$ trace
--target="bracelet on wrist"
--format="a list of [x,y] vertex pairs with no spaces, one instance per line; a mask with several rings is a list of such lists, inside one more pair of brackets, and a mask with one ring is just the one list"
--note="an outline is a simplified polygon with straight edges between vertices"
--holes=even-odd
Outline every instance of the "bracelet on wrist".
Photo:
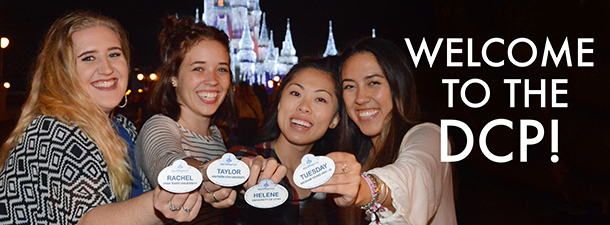
[[372,221],[379,222],[379,212],[388,210],[383,205],[378,202],[379,198],[380,192],[384,192],[384,196],[383,203],[387,198],[387,192],[386,188],[385,183],[381,183],[384,187],[383,190],[380,186],[378,181],[377,176],[367,173],[362,173],[361,175],[365,180],[370,188],[371,194],[371,201],[367,204],[359,207],[364,210],[368,221],[369,220]]

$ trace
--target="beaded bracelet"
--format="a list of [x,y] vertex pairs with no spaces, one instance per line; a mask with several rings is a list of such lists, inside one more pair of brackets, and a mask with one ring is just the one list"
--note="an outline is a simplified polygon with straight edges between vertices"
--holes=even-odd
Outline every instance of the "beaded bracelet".
[[371,193],[371,201],[367,204],[359,207],[363,210],[366,210],[370,208],[374,205],[378,198],[378,194],[376,191],[376,186],[378,186],[374,183],[373,182],[370,175],[366,173],[362,173],[361,175],[365,180],[369,186]]
[[[375,175],[366,173],[360,174],[365,180],[369,186],[371,191],[372,197],[371,202],[365,205],[360,207],[362,209],[367,211],[365,211],[368,220],[373,221],[379,223],[379,214],[378,216],[379,211],[386,211],[387,209],[382,204],[378,203],[379,198],[380,188],[379,184]],[[387,190],[383,189],[386,195],[383,201],[387,200]]]

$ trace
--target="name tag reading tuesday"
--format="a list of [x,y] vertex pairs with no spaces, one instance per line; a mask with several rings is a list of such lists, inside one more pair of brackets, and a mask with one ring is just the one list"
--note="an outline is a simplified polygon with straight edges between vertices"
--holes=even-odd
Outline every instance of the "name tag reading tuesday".
[[253,207],[266,209],[275,207],[280,205],[284,203],[288,198],[288,191],[281,185],[275,184],[271,179],[265,178],[260,181],[257,185],[253,186],[247,190],[244,196],[246,202]]
[[194,190],[200,186],[203,180],[201,172],[197,169],[189,165],[183,160],[176,160],[173,164],[165,168],[159,173],[158,178],[158,182],[161,187],[166,190],[173,193],[186,193]]
[[231,187],[236,186],[242,184],[249,178],[250,172],[249,167],[242,161],[237,159],[232,153],[225,153],[222,158],[211,163],[207,168],[206,173],[209,179],[214,183],[221,186],[227,187]]
[[311,154],[306,154],[301,160],[301,164],[297,167],[293,175],[293,179],[297,186],[304,189],[309,189],[317,187],[327,182],[331,178],[334,173],[335,169],[335,164],[333,160],[325,156],[315,156]]

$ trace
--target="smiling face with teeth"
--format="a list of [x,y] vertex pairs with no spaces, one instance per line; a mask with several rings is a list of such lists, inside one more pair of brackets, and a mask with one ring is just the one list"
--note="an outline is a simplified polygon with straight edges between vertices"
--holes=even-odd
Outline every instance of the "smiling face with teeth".
[[180,111],[179,122],[183,121],[182,125],[194,131],[196,128],[190,128],[188,124],[195,124],[202,125],[198,122],[202,120],[209,121],[212,116],[219,108],[226,96],[231,83],[230,64],[230,59],[226,47],[219,42],[214,40],[205,39],[191,47],[185,55],[180,67],[177,77],[173,77],[172,80],[176,89],[177,100],[180,105]]
[[121,42],[117,34],[111,29],[105,26],[95,26],[72,33],[72,39],[74,52],[76,56],[76,69],[82,86],[91,97],[104,112],[109,113],[116,107],[123,98],[126,90],[128,81],[127,77],[129,71],[127,61],[123,53],[121,46]]
[[337,125],[339,116],[337,112],[338,108],[338,100],[335,91],[334,81],[331,74],[314,68],[304,68],[294,74],[294,77],[287,83],[282,92],[278,107],[277,121],[281,132],[279,140],[286,140],[291,143],[297,145],[312,145],[325,134],[329,128],[333,129]]
[[355,123],[365,135],[369,136],[374,144],[380,135],[387,117],[391,114],[393,107],[392,96],[390,86],[386,77],[379,65],[375,56],[369,52],[357,53],[351,56],[344,62],[342,70],[342,77],[343,97],[348,115]]

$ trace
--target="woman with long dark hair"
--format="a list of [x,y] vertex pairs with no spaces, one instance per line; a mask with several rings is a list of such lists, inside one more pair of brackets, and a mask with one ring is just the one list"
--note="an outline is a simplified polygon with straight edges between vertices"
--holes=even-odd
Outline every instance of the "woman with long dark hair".
[[[289,194],[288,200],[281,205],[270,209],[259,209],[248,206],[242,201],[238,201],[235,207],[229,209],[225,217],[227,224],[338,224],[337,207],[330,197],[323,193],[314,193],[309,190],[296,186],[292,176],[306,154],[323,155],[331,151],[334,141],[334,134],[333,129],[338,125],[340,112],[339,85],[334,58],[306,58],[291,68],[282,81],[281,85],[275,93],[275,100],[262,132],[262,143],[256,145],[253,149],[241,146],[232,147],[229,151],[241,156],[259,156],[275,159],[285,167],[285,175],[274,181],[285,187]],[[247,188],[261,180],[250,179]]]
[[352,207],[345,210],[341,220],[347,224],[365,223],[365,213],[368,220],[385,224],[456,224],[453,196],[452,172],[450,164],[440,162],[440,129],[437,125],[429,123],[419,123],[419,111],[414,80],[406,57],[397,46],[386,40],[369,38],[349,47],[343,54],[343,62],[341,70],[342,97],[345,103],[340,126],[342,132],[338,144],[345,152],[335,152],[327,155],[337,163],[344,163],[346,170],[337,170],[334,176],[323,186],[311,190],[315,192],[335,193],[335,202],[340,206],[359,206],[362,210]]

